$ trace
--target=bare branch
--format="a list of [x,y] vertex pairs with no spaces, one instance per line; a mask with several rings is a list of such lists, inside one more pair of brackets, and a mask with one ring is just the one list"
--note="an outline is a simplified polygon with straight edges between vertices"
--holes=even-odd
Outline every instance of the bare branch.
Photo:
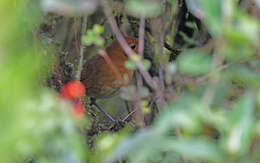
[[[83,62],[84,57],[83,53],[84,55],[84,50],[85,48],[83,44],[81,43],[80,47],[79,56],[78,66],[75,77],[76,80],[80,80],[81,70],[82,72]],[[87,17],[83,17],[83,20],[81,32],[81,37],[84,33],[85,35],[87,24]]]
[[[142,110],[141,102],[140,97],[140,91],[143,85],[142,77],[140,73],[138,72],[136,72],[137,88],[136,92],[137,92],[136,98],[136,102],[134,104],[136,112],[135,117],[138,123],[141,127],[144,123],[144,116]],[[145,19],[143,15],[140,19],[139,36],[139,46],[138,52],[142,59],[143,59],[144,43],[144,37]]]
[[[162,24],[161,28],[160,45],[160,52],[163,59],[165,56],[163,47],[164,47],[165,30],[166,14],[166,0],[163,0],[162,3]],[[164,85],[163,68],[163,63],[161,60],[160,64],[159,73],[159,82],[161,90],[160,93],[159,99],[161,107],[161,108],[165,108],[166,104],[166,103],[164,95],[165,86]]]
[[74,38],[74,44],[76,51],[77,54],[79,54],[79,46],[78,39],[77,35],[78,37],[77,30],[77,20],[75,16],[73,19],[73,24]]
[[[129,57],[134,54],[134,52],[128,45],[120,31],[117,25],[115,20],[112,15],[110,11],[109,6],[107,1],[103,1],[102,6],[103,4],[104,11],[107,18],[109,22],[110,26],[118,41],[121,46],[125,52]],[[142,61],[136,61],[136,63],[137,67],[147,83],[152,89],[157,90],[158,88],[157,84],[155,82],[150,75],[145,69],[141,62]]]

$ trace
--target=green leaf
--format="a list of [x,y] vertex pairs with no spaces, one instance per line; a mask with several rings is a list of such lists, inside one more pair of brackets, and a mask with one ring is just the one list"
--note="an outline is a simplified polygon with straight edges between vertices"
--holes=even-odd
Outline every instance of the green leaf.
[[173,4],[175,1],[176,0],[167,0],[168,3]]
[[222,1],[218,0],[200,0],[200,5],[202,9],[204,12],[205,19],[205,23],[208,28],[210,32],[213,36],[217,36],[217,35],[221,34],[221,30],[222,26],[221,27],[222,22],[221,14],[221,5]]
[[215,106],[221,107],[221,105],[223,105],[228,97],[229,83],[224,80],[223,80],[219,82],[217,86],[214,99],[212,104],[215,108]]
[[188,139],[174,140],[173,138],[165,137],[164,139],[160,141],[161,145],[161,148],[163,148],[168,151],[172,151],[171,150],[180,154],[185,157],[189,158],[193,160],[198,159],[206,161],[221,162],[222,162],[223,155],[219,147],[217,147],[217,145],[205,139],[193,138],[195,139]]
[[104,45],[104,41],[105,42],[103,38],[101,37],[96,37],[95,41],[94,42],[95,45],[100,46]]
[[249,150],[252,139],[254,120],[254,105],[255,97],[253,93],[252,92],[248,92],[244,95],[234,104],[231,115],[229,116],[230,118],[229,120],[230,128],[228,131],[228,136],[225,143],[226,143],[226,147],[229,152],[235,154],[244,155],[245,153],[246,155]]
[[231,26],[227,26],[223,29],[223,33],[230,43],[235,44],[241,44],[239,45],[248,44],[252,44],[256,46],[258,45],[259,39],[258,35],[255,34],[258,33],[259,33],[259,26],[260,28],[259,22],[246,15],[242,14],[237,14],[236,17],[233,18],[233,21],[237,23],[233,23],[235,24]]
[[113,162],[128,155],[129,153],[133,153],[134,152],[138,149],[142,148],[143,149],[144,144],[146,144],[155,138],[154,132],[150,129],[143,129],[141,130],[140,130],[134,135],[130,137],[128,137],[122,140],[112,154],[107,158],[106,158],[105,162]]
[[104,28],[102,26],[95,24],[97,25],[94,25],[93,29],[91,29],[87,30],[86,35],[85,34],[82,38],[83,45],[84,44],[88,46],[93,44],[99,46],[103,46],[105,41],[104,40],[100,35],[101,34],[104,32]]
[[94,33],[98,34],[102,34],[104,31],[104,30],[103,26],[99,25],[100,24],[95,24],[93,29]]
[[131,14],[135,16],[139,16],[143,15],[147,17],[153,17],[157,16],[161,13],[161,9],[159,1],[153,0],[146,1],[132,0],[126,0],[126,7]]
[[151,62],[149,60],[145,59],[144,59],[142,63],[143,63],[144,68],[147,70],[150,68],[151,64]]
[[228,45],[223,51],[225,58],[230,61],[248,61],[254,57],[255,53],[251,46],[247,44],[249,42],[243,44],[239,44],[241,43],[235,44],[229,43],[229,47]]
[[155,124],[154,125],[156,132],[161,133],[167,132],[168,131],[175,127],[183,128],[187,131],[191,131],[191,132],[196,130],[199,128],[200,122],[198,121],[198,117],[197,113],[198,113],[195,109],[199,102],[198,99],[197,99],[190,95],[186,94],[184,94],[179,100],[171,104],[169,104],[165,111],[158,118]]
[[244,85],[254,88],[260,88],[260,82],[259,84],[260,79],[260,75],[259,72],[255,72],[250,69],[247,67],[243,65],[241,65],[237,64],[239,65],[234,65],[229,67],[224,73],[224,74],[227,78],[233,80],[231,81],[235,82],[242,85],[240,86],[246,86]]
[[129,60],[125,62],[125,64],[126,68],[134,70],[135,68],[136,70],[136,65],[134,61],[133,60]]
[[187,50],[181,54],[178,60],[178,67],[180,72],[191,75],[202,75],[210,72],[212,59],[211,57],[197,50]]

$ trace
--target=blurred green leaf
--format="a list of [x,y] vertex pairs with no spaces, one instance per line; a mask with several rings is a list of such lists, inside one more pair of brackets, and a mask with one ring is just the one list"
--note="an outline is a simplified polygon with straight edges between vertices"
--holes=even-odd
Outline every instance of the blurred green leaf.
[[178,101],[177,101],[173,103],[168,106],[166,111],[161,114],[159,118],[158,116],[157,122],[154,125],[156,132],[161,133],[167,132],[168,131],[175,127],[182,128],[188,131],[193,131],[197,130],[201,122],[197,119],[199,118],[196,112],[196,110],[193,110],[195,105],[196,107],[199,102],[199,100],[191,95],[184,94]]
[[228,84],[230,83],[226,83],[228,82],[223,80],[219,82],[216,89],[215,96],[213,100],[213,104],[212,104],[215,108],[216,106],[221,107],[221,105],[223,105],[228,97],[228,89],[230,85]]
[[215,162],[221,162],[223,158],[223,154],[221,152],[220,148],[215,145],[217,144],[214,144],[208,140],[204,139],[190,139],[176,140],[169,138],[165,137],[160,143],[163,143],[162,148],[170,148],[166,151],[172,150],[179,153],[187,159],[192,159],[190,160],[198,159],[206,161]]
[[175,1],[176,0],[167,0],[168,3],[173,4]]
[[229,122],[230,128],[226,142],[226,147],[229,152],[233,154],[246,155],[249,150],[252,139],[253,130],[254,118],[254,104],[255,100],[254,95],[252,92],[248,92],[240,98],[234,105],[230,117]]
[[180,31],[179,33],[184,40],[189,44],[191,44],[191,45],[196,43],[196,41],[192,38],[191,38],[184,33],[185,32]]
[[146,144],[152,140],[154,136],[155,136],[153,131],[148,129],[143,129],[139,131],[136,134],[131,137],[126,137],[128,138],[123,139],[111,155],[105,159],[105,162],[109,162],[107,163],[113,162],[117,160],[126,156],[126,155],[135,151],[138,149],[142,148],[143,145]]
[[97,34],[101,34],[105,31],[104,30],[103,26],[99,25],[100,24],[95,24],[93,28],[94,33]]
[[224,73],[225,76],[235,82],[241,85],[242,86],[246,86],[244,85],[255,88],[260,88],[260,82],[259,84],[260,78],[260,74],[257,72],[255,72],[244,65],[232,65],[234,66],[230,66]]
[[145,59],[143,59],[143,65],[146,70],[148,70],[150,68],[151,64],[151,62],[149,60]]
[[97,141],[97,153],[99,153],[101,154],[98,154],[99,162],[105,158],[110,156],[114,151],[114,150],[121,140],[125,138],[125,137],[129,132],[127,128],[126,129],[119,131],[121,132],[110,134],[112,133],[105,133],[100,136],[99,137]]
[[231,44],[223,50],[224,52],[225,57],[227,60],[234,61],[247,61],[253,58],[255,54],[254,50],[249,46],[251,45],[246,44],[240,45],[242,44]]
[[211,70],[211,57],[204,53],[197,50],[187,50],[182,53],[178,59],[178,68],[180,72],[191,75],[202,75],[210,72]]
[[259,119],[256,123],[256,133],[259,138],[260,135],[260,123]]
[[105,41],[104,40],[100,35],[101,34],[104,32],[104,28],[101,26],[97,24],[95,24],[93,28],[94,29],[91,29],[87,30],[86,35],[85,34],[82,38],[82,42],[86,45],[89,46],[93,44],[99,46],[103,46]]
[[74,122],[70,114],[70,104],[58,105],[57,101],[59,101],[56,94],[49,90],[45,90],[41,84],[47,80],[41,76],[48,72],[50,68],[46,63],[48,63],[52,55],[46,55],[45,48],[38,39],[37,32],[43,15],[36,1],[27,1],[5,0],[0,2],[0,19],[3,21],[0,27],[0,59],[0,73],[2,76],[0,79],[0,126],[1,130],[0,139],[0,162],[24,162],[29,159],[34,159],[38,162],[62,162],[69,159],[75,162],[81,162],[85,159],[82,153],[84,147],[76,129]]
[[259,32],[259,30],[260,24],[254,19],[242,13],[238,12],[236,16],[232,19],[235,23],[230,26],[225,27],[225,29],[223,29],[223,33],[231,43],[240,44],[240,45],[247,44],[252,44],[257,45],[257,42],[259,42],[259,37],[255,34]]
[[221,6],[223,2],[219,0],[199,0],[200,4],[201,7],[204,12],[205,19],[205,23],[207,26],[210,32],[213,36],[216,36],[221,34],[222,23],[221,12]]
[[259,112],[260,110],[260,90],[257,91],[256,100],[256,104]]
[[153,0],[146,0],[142,1],[136,0],[126,0],[125,3],[126,3],[126,7],[128,10],[132,15],[140,17],[142,15],[146,16],[147,17],[153,17],[157,16],[161,13],[161,9],[159,1]]
[[132,70],[136,69],[136,65],[134,61],[133,60],[129,60],[125,62],[126,69],[127,68]]

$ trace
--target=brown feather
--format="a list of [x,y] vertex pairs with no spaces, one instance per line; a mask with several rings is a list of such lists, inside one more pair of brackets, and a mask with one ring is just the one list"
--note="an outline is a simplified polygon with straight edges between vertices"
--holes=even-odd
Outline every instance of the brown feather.
[[[125,53],[118,42],[115,40],[106,48],[106,52],[113,63],[123,78],[121,79],[125,79],[124,76],[127,76],[127,81],[118,79],[115,74],[102,56],[97,54],[88,61],[84,66],[81,75],[81,82],[85,85],[86,89],[86,95],[91,97],[98,98],[106,98],[110,97],[114,95],[119,91],[122,86],[129,84],[132,79],[134,71],[130,70],[125,67],[125,62],[129,59]],[[126,37],[126,42],[130,45],[134,44],[135,46],[134,51],[136,52],[138,48],[138,39],[131,37]]]

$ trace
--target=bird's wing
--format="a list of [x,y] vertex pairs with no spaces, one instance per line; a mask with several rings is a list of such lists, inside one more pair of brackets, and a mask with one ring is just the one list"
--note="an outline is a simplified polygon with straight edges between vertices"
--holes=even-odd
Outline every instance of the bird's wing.
[[96,79],[97,79],[98,74],[100,74],[101,70],[100,66],[98,65],[103,64],[104,64],[104,60],[101,56],[97,55],[93,56],[89,61],[87,61],[83,68],[82,72],[81,73],[81,80],[83,83],[87,83],[84,85],[87,87],[91,86],[92,81]]

